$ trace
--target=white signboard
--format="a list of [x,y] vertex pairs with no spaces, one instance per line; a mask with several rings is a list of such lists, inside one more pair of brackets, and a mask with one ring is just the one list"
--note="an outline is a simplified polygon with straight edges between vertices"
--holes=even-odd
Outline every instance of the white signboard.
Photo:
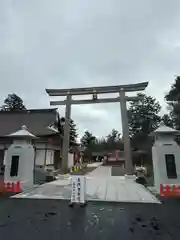
[[86,180],[84,176],[79,176],[76,175],[72,176],[72,187],[71,202],[74,203],[82,203],[84,204],[85,202],[86,188],[85,189],[86,185],[85,187],[86,183]]

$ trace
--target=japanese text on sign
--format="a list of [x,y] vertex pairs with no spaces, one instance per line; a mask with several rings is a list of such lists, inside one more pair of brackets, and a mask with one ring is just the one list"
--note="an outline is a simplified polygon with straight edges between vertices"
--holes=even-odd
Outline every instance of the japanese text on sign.
[[72,187],[71,202],[76,203],[84,203],[85,201],[85,177],[83,176],[73,176],[72,179]]

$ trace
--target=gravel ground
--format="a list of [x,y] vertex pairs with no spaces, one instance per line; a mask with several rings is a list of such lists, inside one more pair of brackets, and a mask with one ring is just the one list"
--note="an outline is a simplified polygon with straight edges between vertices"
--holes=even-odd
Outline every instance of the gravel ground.
[[14,199],[8,199],[5,197],[0,197],[0,235],[1,239],[17,239],[34,240],[38,239],[49,240],[57,239],[66,240],[72,239],[76,240],[83,239],[94,240],[125,239],[142,240],[168,239],[179,240],[180,228],[180,200],[165,200],[163,204],[142,204],[112,203],[93,203],[89,202],[87,206],[83,208],[77,206],[73,208],[68,207],[68,202],[61,200],[42,200]]

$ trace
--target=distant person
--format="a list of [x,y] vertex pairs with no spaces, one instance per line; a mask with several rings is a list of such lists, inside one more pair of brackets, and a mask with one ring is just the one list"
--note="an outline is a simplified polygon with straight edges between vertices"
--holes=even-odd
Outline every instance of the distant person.
[[108,160],[108,158],[105,154],[104,158],[104,162],[103,160],[104,164],[107,164]]

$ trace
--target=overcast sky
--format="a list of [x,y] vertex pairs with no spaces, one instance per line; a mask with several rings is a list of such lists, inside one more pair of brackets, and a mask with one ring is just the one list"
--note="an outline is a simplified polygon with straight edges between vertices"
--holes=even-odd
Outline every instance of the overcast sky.
[[[168,90],[176,75],[180,74],[180,0],[174,0],[51,0],[0,0],[0,104],[8,94],[14,92],[22,98],[28,108],[48,108],[50,99],[45,92],[45,88],[61,88],[106,85],[135,83],[143,81],[149,81],[149,86],[146,92],[155,97],[165,106],[163,96]],[[98,136],[107,135],[112,128],[121,129],[120,109],[119,104],[90,105],[85,105],[73,107],[72,112],[72,117],[77,124],[80,134],[88,129]],[[64,115],[64,106],[59,112]]]

